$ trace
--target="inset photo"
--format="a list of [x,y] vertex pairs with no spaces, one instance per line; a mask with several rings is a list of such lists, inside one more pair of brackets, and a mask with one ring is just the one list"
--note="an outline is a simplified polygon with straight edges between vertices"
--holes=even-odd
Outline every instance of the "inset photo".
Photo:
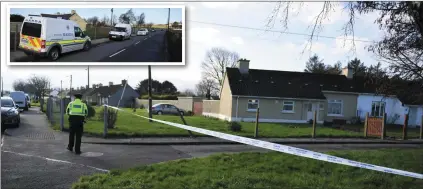
[[94,7],[87,5],[71,5],[57,8],[43,7],[28,6],[24,9],[21,4],[19,7],[8,7],[8,37],[9,65],[19,65],[23,63],[27,65],[52,65],[122,65],[126,64],[133,65],[185,65],[184,58],[185,47],[184,40],[184,6],[159,6],[143,5],[132,6]]

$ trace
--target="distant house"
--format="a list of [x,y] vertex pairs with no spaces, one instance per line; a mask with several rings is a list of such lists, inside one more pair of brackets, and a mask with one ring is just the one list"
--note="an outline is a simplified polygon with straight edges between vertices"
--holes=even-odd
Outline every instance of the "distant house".
[[87,24],[86,20],[81,17],[77,14],[75,10],[72,10],[70,14],[59,14],[61,13],[53,14],[48,14],[32,15],[29,16],[38,16],[52,18],[56,18],[68,20],[72,20],[76,22],[78,24],[81,29],[81,30],[85,31],[86,29]]
[[178,25],[174,25],[173,23],[170,23],[169,26],[170,27],[173,29],[180,30],[178,29],[182,29],[182,25],[183,27],[182,22],[178,22]]
[[[124,86],[127,82],[127,80],[122,80],[120,84],[114,85],[113,82],[109,82],[109,85],[105,86],[101,84],[97,85],[93,85],[93,87],[91,91],[85,93],[84,96],[88,103],[95,103],[98,105],[107,104],[113,106],[118,106],[118,102],[119,103],[119,107],[131,107],[133,104],[133,99],[139,97],[139,94],[129,85]],[[124,92],[122,97],[122,94],[123,90]],[[124,90],[125,87],[125,92]]]
[[[249,69],[249,60],[240,59],[236,68],[226,68],[226,73],[222,87],[219,101],[205,101],[203,108],[203,115],[214,117],[231,121],[255,121],[257,109],[259,109],[260,114],[259,118],[261,122],[305,123],[314,118],[314,112],[317,112],[317,122],[332,122],[335,120],[345,120],[349,122],[354,118],[358,117],[364,119],[366,112],[371,116],[380,117],[387,112],[387,122],[391,121],[395,124],[402,124],[404,119],[405,110],[409,109],[409,126],[416,126],[421,122],[421,118],[423,114],[423,102],[405,98],[406,95],[393,95],[386,97],[376,95],[376,86],[366,85],[366,80],[362,77],[353,76],[352,69],[347,67],[343,69],[341,75],[310,73],[286,71]],[[399,119],[392,121],[396,114],[400,115]]]

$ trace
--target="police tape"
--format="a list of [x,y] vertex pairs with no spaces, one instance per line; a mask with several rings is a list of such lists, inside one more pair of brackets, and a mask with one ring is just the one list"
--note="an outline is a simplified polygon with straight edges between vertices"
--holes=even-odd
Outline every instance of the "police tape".
[[[274,143],[270,142],[253,139],[219,132],[204,129],[181,124],[150,118],[136,114],[131,112],[127,112],[132,114],[139,117],[172,126],[187,130],[193,131],[199,133],[208,135],[227,140],[241,143],[262,148],[294,155],[300,156],[323,161],[345,165],[367,169],[382,172],[421,179],[423,179],[423,174],[415,173],[396,169],[380,166],[364,163],[346,159],[325,154],[308,150]],[[105,105],[106,106],[117,110],[126,112],[126,111],[116,107]]]

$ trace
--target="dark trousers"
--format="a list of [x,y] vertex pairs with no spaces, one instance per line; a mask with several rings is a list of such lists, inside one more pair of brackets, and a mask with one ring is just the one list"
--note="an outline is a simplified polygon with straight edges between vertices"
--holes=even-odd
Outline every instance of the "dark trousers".
[[81,142],[82,135],[83,131],[83,121],[79,120],[70,120],[70,124],[69,139],[68,147],[72,150],[75,145],[75,152],[80,152]]

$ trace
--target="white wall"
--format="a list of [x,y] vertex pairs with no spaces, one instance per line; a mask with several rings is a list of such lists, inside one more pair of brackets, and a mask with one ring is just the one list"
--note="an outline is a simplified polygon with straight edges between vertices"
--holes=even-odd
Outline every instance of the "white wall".
[[357,110],[359,115],[361,119],[365,118],[366,111],[367,112],[371,113],[372,103],[374,101],[381,101],[385,102],[385,112],[387,115],[387,123],[392,123],[396,114],[400,116],[394,123],[397,124],[403,124],[404,120],[404,107],[403,107],[401,102],[396,98],[379,96],[371,95],[365,95],[361,94],[358,96],[357,103]]

